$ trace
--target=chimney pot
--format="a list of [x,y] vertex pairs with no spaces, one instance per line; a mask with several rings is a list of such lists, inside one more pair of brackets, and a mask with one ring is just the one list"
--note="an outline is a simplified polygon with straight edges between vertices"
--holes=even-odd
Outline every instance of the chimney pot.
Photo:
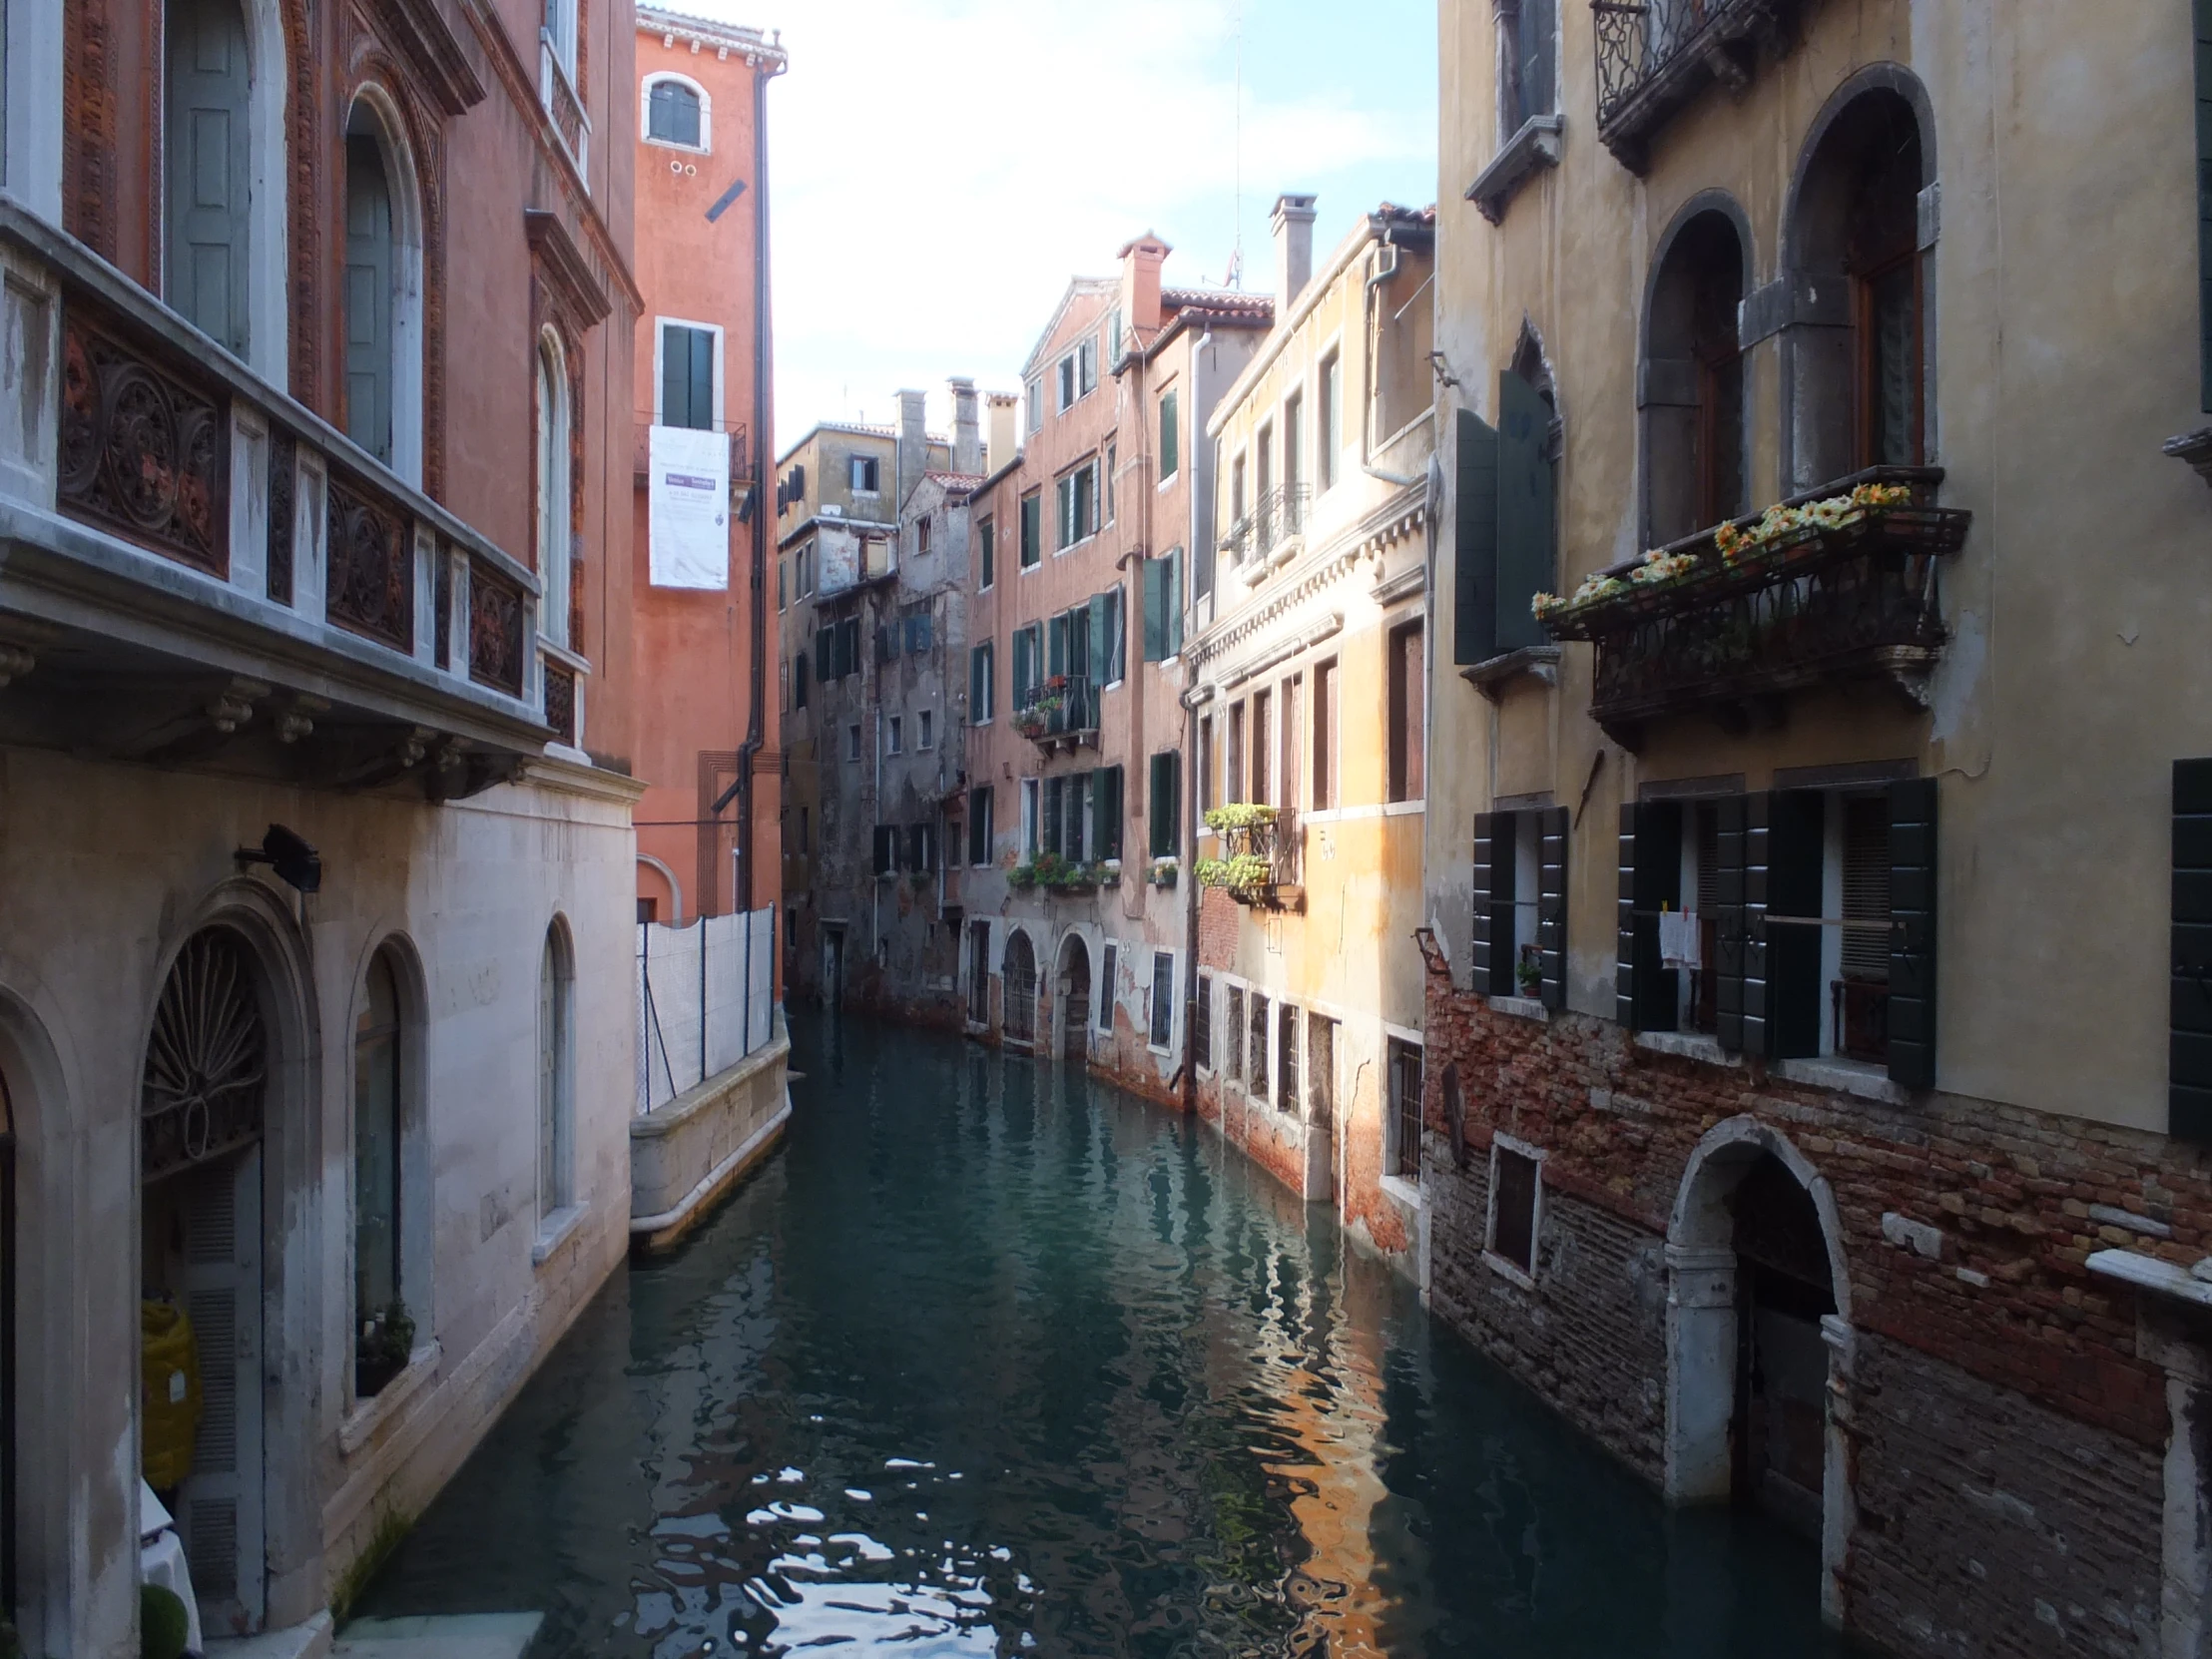
[[981,470],[982,452],[977,413],[977,394],[972,378],[955,376],[949,378],[954,414],[951,471],[972,476]]
[[1271,214],[1271,226],[1277,250],[1277,318],[1284,319],[1312,276],[1312,227],[1317,216],[1314,194],[1287,194],[1278,197]]
[[1016,394],[1000,392],[986,393],[987,419],[987,450],[982,470],[987,475],[993,475],[1014,459],[1017,449],[1016,435],[1019,398]]
[[902,389],[897,394],[899,415],[897,426],[897,463],[896,496],[890,504],[895,512],[904,506],[906,496],[919,481],[926,467],[927,452],[925,430],[925,394],[920,390]]

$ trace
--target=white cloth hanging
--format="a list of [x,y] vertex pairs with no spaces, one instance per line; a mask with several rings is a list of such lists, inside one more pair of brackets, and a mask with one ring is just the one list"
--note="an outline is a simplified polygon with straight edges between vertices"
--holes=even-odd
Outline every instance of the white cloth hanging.
[[1700,968],[1702,964],[1700,951],[1701,933],[1696,912],[1663,910],[1659,917],[1659,948],[1663,964],[1669,968]]
[[198,1655],[205,1651],[204,1637],[186,1555],[172,1516],[149,1485],[142,1480],[140,1506],[141,1582],[161,1586],[179,1595],[187,1615],[187,1654]]

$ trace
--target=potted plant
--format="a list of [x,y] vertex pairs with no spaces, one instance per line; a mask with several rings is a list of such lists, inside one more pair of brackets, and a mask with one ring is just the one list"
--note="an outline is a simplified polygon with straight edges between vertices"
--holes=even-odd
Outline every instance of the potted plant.
[[1516,984],[1522,997],[1533,999],[1541,994],[1541,969],[1538,961],[1533,954],[1524,952],[1515,967]]
[[1025,861],[1014,866],[1008,873],[1007,878],[1009,885],[1024,891],[1037,887],[1040,877],[1035,861]]
[[364,1323],[356,1347],[354,1395],[365,1400],[378,1392],[410,1363],[416,1328],[402,1301],[395,1300]]
[[1153,886],[1161,888],[1172,888],[1176,886],[1179,878],[1179,863],[1174,857],[1165,857],[1155,861],[1150,871],[1149,878]]

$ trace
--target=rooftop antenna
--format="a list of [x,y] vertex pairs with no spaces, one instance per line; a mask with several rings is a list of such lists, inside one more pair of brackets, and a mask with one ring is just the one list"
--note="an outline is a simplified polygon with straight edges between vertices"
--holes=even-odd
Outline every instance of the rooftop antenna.
[[1243,47],[1242,0],[1236,0],[1233,10],[1235,38],[1234,52],[1235,64],[1233,126],[1235,234],[1229,274],[1229,284],[1241,290],[1243,277],[1242,217],[1242,51]]

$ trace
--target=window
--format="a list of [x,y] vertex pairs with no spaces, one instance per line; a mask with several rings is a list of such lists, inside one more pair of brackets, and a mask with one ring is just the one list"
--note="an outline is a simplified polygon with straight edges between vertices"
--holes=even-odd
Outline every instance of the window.
[[1096,387],[1098,372],[1098,341],[1094,335],[1084,340],[1057,362],[1058,408],[1063,413]]
[[1280,688],[1280,768],[1276,804],[1287,812],[1294,812],[1300,805],[1302,748],[1301,743],[1301,715],[1303,676],[1292,676],[1282,682]]
[[1341,359],[1337,350],[1332,349],[1321,360],[1318,376],[1316,482],[1318,491],[1326,492],[1336,484],[1342,440],[1342,390]]
[[[344,315],[347,435],[389,466],[393,461],[393,402],[395,373],[394,298],[399,281],[393,199],[376,122],[367,105],[355,104],[344,141],[345,182],[345,280],[341,291]],[[217,280],[204,272],[189,278],[196,286]]]
[[933,711],[924,710],[917,713],[917,749],[927,751],[934,749]]
[[1269,1096],[1270,1005],[1267,998],[1254,991],[1248,998],[1249,1024],[1249,1042],[1246,1083],[1248,1091],[1254,1098],[1266,1100]]
[[1299,1052],[1300,1010],[1288,1003],[1278,1004],[1277,1022],[1276,1108],[1286,1114],[1296,1116],[1301,1110]]
[[801,806],[799,810],[799,848],[803,854],[811,852],[811,814],[808,806]]
[[858,723],[851,723],[846,726],[845,737],[845,759],[847,763],[857,763],[860,758],[860,727]]
[[1038,565],[1041,559],[1041,492],[1033,491],[1021,497],[1019,509],[1019,546],[1018,555],[1021,568],[1028,569]]
[[1227,1075],[1232,1078],[1241,1077],[1245,1035],[1244,1023],[1245,1007],[1244,991],[1240,987],[1233,985],[1226,988],[1224,1028],[1226,1042],[1224,1052]]
[[1173,548],[1160,558],[1144,560],[1141,568],[1144,612],[1144,661],[1162,662],[1176,659],[1183,646],[1182,548]]
[[1017,710],[1028,707],[1035,700],[1044,676],[1041,625],[1033,623],[1024,628],[1016,630],[1012,637],[1012,654],[1013,676],[1011,707]]
[[901,716],[890,716],[887,725],[887,754],[896,755],[902,752],[902,736],[903,726]]
[[1160,478],[1163,483],[1176,474],[1180,466],[1178,408],[1178,392],[1174,387],[1162,392],[1159,402],[1159,465]]
[[1555,113],[1556,101],[1557,0],[1519,0],[1516,6],[1500,8],[1500,142],[1509,138],[1530,118]]
[[664,322],[661,326],[661,425],[702,430],[713,430],[717,423],[715,390],[717,331],[711,328]]
[[1059,360],[1055,368],[1057,391],[1057,410],[1063,413],[1072,406],[1079,396],[1076,355],[1070,353]]
[[1744,363],[1738,344],[1738,309],[1743,296],[1744,251],[1734,222],[1720,211],[1706,211],[1691,218],[1669,240],[1652,287],[1642,379],[1648,545],[1661,546],[1744,511]]
[[1215,777],[1215,748],[1214,717],[1210,714],[1200,718],[1198,733],[1198,805],[1202,814],[1220,803]]
[[1154,951],[1152,958],[1152,975],[1150,1004],[1149,1043],[1153,1049],[1164,1052],[1172,1047],[1174,1005],[1175,957],[1171,951]]
[[1389,1137],[1385,1167],[1398,1177],[1410,1181],[1419,1180],[1421,1157],[1421,1127],[1422,1051],[1418,1045],[1391,1037],[1386,1043],[1386,1078],[1389,1101],[1388,1133]]
[[969,723],[976,726],[988,725],[993,717],[994,681],[994,644],[988,641],[971,648],[969,696]]
[[1056,550],[1065,550],[1097,532],[1097,463],[1093,460],[1057,480],[1058,532]]
[[1238,701],[1230,706],[1228,721],[1228,734],[1224,797],[1229,804],[1246,802],[1244,762],[1246,727],[1246,708],[1244,702]]
[[1540,1157],[1499,1137],[1492,1141],[1487,1250],[1491,1255],[1515,1269],[1521,1276],[1533,1278],[1540,1202]]
[[812,597],[814,590],[815,544],[810,541],[802,546],[795,557],[798,595],[802,598]]
[[1095,1023],[1100,1032],[1108,1034],[1112,1032],[1114,1020],[1113,1014],[1118,973],[1118,944],[1108,940],[1102,947],[1102,966],[1097,992]]
[[987,786],[971,789],[968,794],[968,863],[973,866],[984,866],[992,862],[993,822],[993,790]]
[[646,84],[646,138],[650,141],[701,151],[708,149],[706,127],[706,102],[699,88],[672,76],[649,78]]
[[1040,780],[1026,777],[1020,783],[1019,856],[1024,862],[1032,861],[1044,845]]
[[1285,399],[1282,414],[1283,477],[1285,522],[1282,529],[1285,534],[1297,534],[1303,527],[1302,508],[1305,482],[1305,464],[1303,438],[1304,401],[1302,393],[1294,393]]
[[1307,1019],[1307,1043],[1306,1064],[1309,1086],[1309,1121],[1322,1126],[1333,1125],[1336,1111],[1335,1088],[1335,1044],[1337,1021],[1321,1014],[1309,1012]]
[[931,547],[931,520],[925,515],[915,519],[915,550],[917,556],[929,554]]
[[541,1226],[573,1203],[573,973],[564,936],[557,922],[547,933],[541,953],[539,1024],[539,1106],[538,1203]]
[[1548,641],[1530,612],[1533,594],[1556,587],[1554,409],[1548,393],[1538,389],[1527,375],[1541,373],[1541,347],[1532,335],[1524,335],[1514,368],[1500,373],[1498,426],[1494,429],[1465,409],[1458,415],[1456,516],[1454,529],[1456,602],[1454,661],[1470,665]]
[[1155,753],[1150,759],[1147,796],[1150,856],[1157,858],[1176,856],[1180,845],[1182,758],[1178,751]]
[[1200,972],[1196,978],[1191,1039],[1192,1063],[1201,1071],[1213,1069],[1211,1001],[1213,986],[1209,975]]
[[[353,1328],[364,1352],[390,1315],[401,1311],[401,1204],[402,1200],[401,1017],[397,977],[388,947],[372,956],[354,1040],[354,1101]],[[397,1368],[377,1365],[365,1351],[356,1363],[355,1395],[365,1397],[378,1391]]]
[[788,561],[779,558],[777,566],[777,607],[780,614],[788,610]]
[[1420,801],[1424,792],[1424,705],[1422,625],[1416,622],[1393,629],[1388,636],[1388,801],[1395,803]]
[[1110,527],[1115,521],[1116,476],[1118,464],[1118,441],[1110,439],[1105,448],[1100,489],[1101,500],[1100,523]]
[[543,12],[543,29],[566,79],[573,85],[576,76],[578,0],[545,0]]
[[1110,371],[1117,365],[1122,355],[1124,334],[1124,319],[1122,309],[1118,305],[1109,312],[1103,338],[1106,368]]
[[878,877],[894,873],[898,866],[900,830],[894,826],[876,826],[873,830],[872,851],[872,871]]
[[[1474,889],[1473,962],[1476,987],[1490,995],[1538,998],[1553,1009],[1564,1006],[1567,812],[1562,809],[1546,809],[1479,815],[1475,818],[1472,883]],[[1716,872],[1707,866],[1703,876],[1708,883]]]
[[1312,723],[1312,804],[1318,810],[1332,809],[1339,805],[1338,734],[1340,727],[1339,689],[1341,678],[1338,662],[1333,659],[1318,665],[1315,671],[1315,687]]
[[650,895],[636,897],[636,919],[639,924],[646,924],[657,922],[659,897]]
[[904,653],[911,655],[925,654],[933,648],[933,616],[929,602],[924,601],[904,609],[901,619]]
[[1043,382],[1041,378],[1034,378],[1026,382],[1025,408],[1027,433],[1033,434],[1041,430],[1043,415]]
[[978,528],[979,564],[980,571],[979,590],[988,590],[993,586],[995,578],[995,524],[992,517],[986,516],[980,520]]
[[876,494],[879,489],[879,462],[877,456],[853,455],[848,458],[848,486],[851,492],[857,494]]
[[1234,459],[1231,470],[1230,511],[1230,527],[1233,532],[1244,526],[1247,516],[1247,456],[1240,452]]
[[907,830],[907,869],[917,872],[934,873],[936,866],[937,837],[935,824],[923,823],[910,826]]
[[1272,724],[1273,698],[1271,693],[1263,690],[1254,694],[1250,701],[1250,737],[1251,779],[1249,800],[1255,803],[1270,802],[1271,753],[1274,734]]
[[549,642],[560,647],[569,644],[571,516],[569,409],[565,357],[558,339],[549,328],[542,333],[537,355],[536,440],[536,518],[537,566],[543,590],[538,632]]
[[249,356],[252,187],[251,104],[253,90],[248,38],[242,8],[232,0],[172,0],[167,12],[166,155],[168,162],[165,297],[178,312],[240,356]]
[[968,947],[967,958],[968,986],[967,1020],[974,1025],[987,1025],[989,1008],[989,951],[991,924],[987,919],[975,919],[968,923]]

